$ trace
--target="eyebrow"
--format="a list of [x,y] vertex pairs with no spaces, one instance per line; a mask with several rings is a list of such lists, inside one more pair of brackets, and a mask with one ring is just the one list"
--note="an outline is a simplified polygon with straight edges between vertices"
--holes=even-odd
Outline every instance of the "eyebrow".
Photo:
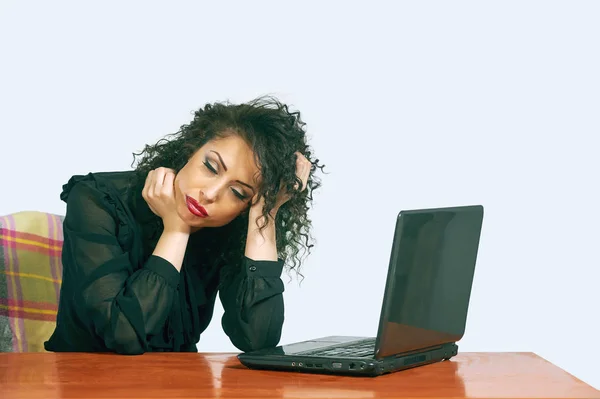
[[[228,170],[221,156],[217,151],[211,150],[211,152],[215,153],[217,156],[224,170],[226,171]],[[236,182],[249,188],[253,191],[255,191],[254,187],[246,183],[239,180],[236,180]]]

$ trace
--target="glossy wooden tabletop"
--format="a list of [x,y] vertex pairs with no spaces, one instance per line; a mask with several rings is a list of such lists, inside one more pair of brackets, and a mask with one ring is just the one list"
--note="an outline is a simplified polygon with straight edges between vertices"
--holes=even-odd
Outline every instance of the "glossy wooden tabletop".
[[126,356],[106,354],[73,354],[27,353],[23,354],[0,354],[0,399],[27,398],[273,398],[403,398],[408,397],[431,398],[509,398],[517,397],[526,398],[600,398],[599,392],[547,361],[531,353],[462,353],[450,361],[424,366],[374,378],[329,376],[282,372],[253,371],[242,366],[233,354],[146,354],[139,356]]

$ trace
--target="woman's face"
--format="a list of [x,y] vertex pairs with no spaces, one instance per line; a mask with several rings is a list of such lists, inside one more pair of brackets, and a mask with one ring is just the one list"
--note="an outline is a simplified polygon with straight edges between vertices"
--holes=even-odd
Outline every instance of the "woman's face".
[[258,189],[259,180],[259,169],[254,160],[254,153],[245,141],[237,135],[230,135],[223,138],[217,138],[207,143],[196,152],[179,172],[175,179],[175,198],[179,217],[193,228],[212,227],[219,227],[229,223],[248,207],[252,198]]

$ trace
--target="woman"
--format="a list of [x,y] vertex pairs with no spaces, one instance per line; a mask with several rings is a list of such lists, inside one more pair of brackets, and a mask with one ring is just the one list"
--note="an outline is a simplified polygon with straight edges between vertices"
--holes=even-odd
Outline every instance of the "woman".
[[312,174],[319,167],[308,146],[299,113],[289,113],[288,107],[272,99],[260,99],[247,104],[233,105],[217,103],[196,111],[193,120],[177,133],[140,152],[135,171],[94,173],[72,177],[64,187],[60,198],[68,204],[64,222],[63,277],[56,329],[44,347],[50,351],[115,352],[125,354],[138,354],[150,351],[196,351],[196,345],[211,320],[217,291],[224,309],[222,327],[237,348],[246,351],[278,345],[284,317],[282,270],[285,263],[290,269],[298,271],[300,250],[310,250],[310,223],[307,213],[312,191],[321,185]]

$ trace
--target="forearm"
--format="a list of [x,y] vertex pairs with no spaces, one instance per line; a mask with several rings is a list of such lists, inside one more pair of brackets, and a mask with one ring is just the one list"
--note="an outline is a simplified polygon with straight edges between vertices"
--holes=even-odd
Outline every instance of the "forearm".
[[170,230],[164,230],[154,250],[153,255],[161,257],[169,262],[179,271],[181,269],[189,237],[189,233]]
[[[245,256],[254,260],[261,260],[278,261],[278,256],[276,242],[276,230],[274,222],[274,218],[270,216],[267,225],[260,231],[259,226],[262,222],[262,215],[258,215],[254,212],[250,212],[249,217],[249,223],[245,251]],[[261,216],[256,222],[258,216]]]
[[220,297],[225,311],[222,320],[223,329],[237,348],[243,351],[255,350],[266,347],[275,346],[279,341],[281,334],[284,316],[283,297],[284,286],[280,276],[284,264],[278,258],[274,220],[271,216],[267,225],[262,231],[258,228],[262,219],[257,220],[257,212],[251,211],[249,217],[248,233],[246,242],[245,255],[237,275],[223,285],[219,291]]
[[242,260],[240,271],[235,277],[224,284],[219,293],[224,310],[222,321],[222,327],[233,343],[239,350],[244,351],[254,350],[277,345],[281,336],[284,318],[284,303],[283,299],[284,285],[280,277],[284,265],[281,260],[275,262],[267,260],[259,261],[247,257]]
[[[134,266],[130,264],[126,253],[106,261],[106,266],[102,265],[97,267],[106,269],[106,273],[100,274],[96,271],[97,278],[86,284],[86,288],[81,294],[81,300],[76,301],[75,309],[82,323],[95,331],[95,337],[101,340],[107,349],[120,353],[143,353],[146,349],[148,335],[158,334],[164,324],[171,307],[179,279],[179,272],[166,260],[157,256],[151,256],[142,268],[130,274]],[[71,242],[67,242],[66,255],[63,259],[63,264],[68,265],[74,261],[69,251]]]

